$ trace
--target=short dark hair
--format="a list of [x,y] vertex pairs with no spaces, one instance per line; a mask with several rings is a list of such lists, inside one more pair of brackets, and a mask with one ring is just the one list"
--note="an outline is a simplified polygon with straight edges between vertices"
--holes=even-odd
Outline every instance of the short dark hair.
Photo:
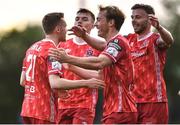
[[100,5],[99,7],[99,11],[106,11],[106,18],[108,21],[113,19],[115,22],[115,28],[119,31],[121,27],[124,22],[125,18],[125,15],[118,7],[114,6],[108,6],[104,7]]
[[42,25],[45,33],[48,34],[52,33],[55,28],[60,22],[63,17],[64,19],[64,13],[61,13],[56,12],[52,13],[49,13],[45,15],[42,21]]
[[149,5],[143,4],[134,4],[136,5],[132,6],[131,10],[138,9],[143,9],[147,14],[151,14],[155,15],[155,12],[153,7]]
[[76,14],[81,13],[89,13],[91,16],[94,22],[95,20],[95,15],[89,10],[85,8],[80,8],[77,12]]

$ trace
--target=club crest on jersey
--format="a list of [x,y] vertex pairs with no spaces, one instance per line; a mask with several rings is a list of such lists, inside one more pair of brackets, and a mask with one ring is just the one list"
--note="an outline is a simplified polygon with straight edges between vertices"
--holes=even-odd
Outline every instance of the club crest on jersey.
[[113,42],[118,44],[119,40],[118,39],[114,39]]
[[61,64],[57,61],[53,62],[52,63],[52,69],[57,69],[61,70],[62,68],[62,64]]
[[88,56],[92,56],[93,54],[93,50],[91,49],[87,49],[86,54],[87,58]]

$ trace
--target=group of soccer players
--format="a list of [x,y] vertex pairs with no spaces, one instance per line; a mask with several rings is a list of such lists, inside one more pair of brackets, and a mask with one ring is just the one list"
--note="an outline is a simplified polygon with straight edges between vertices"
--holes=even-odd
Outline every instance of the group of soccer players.
[[[132,24],[135,33],[122,36],[119,32],[125,20],[125,14],[116,6],[99,6],[99,11],[96,22],[94,14],[89,10],[85,8],[79,9],[76,14],[74,26],[70,30],[75,37],[66,41],[66,23],[63,17],[63,13],[49,13],[43,17],[42,24],[45,34],[45,38],[33,44],[27,51],[23,63],[20,83],[25,89],[21,115],[24,123],[35,124],[57,123],[60,124],[93,124],[95,116],[95,111],[98,98],[98,88],[103,88],[103,115],[101,121],[104,124],[124,124],[128,123],[153,124],[159,123],[163,124],[168,123],[168,105],[166,93],[166,87],[163,75],[163,71],[166,58],[166,51],[173,43],[173,38],[170,32],[161,25],[155,15],[154,9],[150,5],[140,4],[135,4],[132,8]],[[104,38],[104,40],[92,37],[90,33],[95,25],[98,31],[98,36]],[[155,28],[158,32],[152,32],[151,27]]]

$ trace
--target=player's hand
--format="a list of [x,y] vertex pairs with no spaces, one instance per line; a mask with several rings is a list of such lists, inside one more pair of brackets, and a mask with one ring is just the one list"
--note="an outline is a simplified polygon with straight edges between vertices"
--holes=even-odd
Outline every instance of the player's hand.
[[89,79],[88,80],[87,87],[90,88],[105,88],[105,82],[101,80],[93,78]]
[[77,25],[79,26],[74,26],[70,29],[67,31],[72,31],[72,33],[67,34],[69,35],[75,35],[82,38],[86,35],[86,29],[84,27]]
[[148,15],[151,25],[157,29],[159,29],[160,25],[160,24],[157,17],[156,17],[152,14],[150,14]]
[[68,55],[67,54],[65,50],[66,49],[61,48],[57,49],[53,48],[50,48],[48,51],[48,55],[52,58],[59,61],[59,62],[63,63],[66,59]]

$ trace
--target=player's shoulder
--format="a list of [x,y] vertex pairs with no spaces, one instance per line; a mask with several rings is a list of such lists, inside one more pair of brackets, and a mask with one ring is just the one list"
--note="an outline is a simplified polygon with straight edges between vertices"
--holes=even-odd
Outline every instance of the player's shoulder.
[[54,46],[55,47],[56,46],[54,41],[49,39],[44,39],[40,41],[39,40],[39,44],[42,46]]
[[[148,34],[142,39],[140,40],[146,41],[150,41],[150,43],[153,43],[157,41],[160,37],[160,35],[159,34],[155,32],[152,32]],[[149,45],[150,45],[150,44],[149,43]]]
[[121,43],[127,43],[127,38],[119,34],[118,35],[111,39],[110,41],[114,43],[118,43],[116,44]]
[[35,43],[34,41],[32,45],[30,45],[30,47],[26,50],[28,51],[32,50],[35,46],[39,45],[39,42],[41,41],[35,41]]
[[72,42],[74,38],[71,38],[67,39],[66,43],[67,42]]
[[53,43],[51,41],[47,40],[43,40],[45,39],[41,40],[40,40],[33,43],[30,47],[31,48],[33,48],[37,46],[46,46],[53,45]]
[[74,44],[73,43],[73,39],[71,38],[69,39],[65,40],[67,41],[61,42],[59,43],[57,47],[58,48],[68,48],[73,46]]
[[38,41],[33,44],[27,51],[27,53],[31,53],[34,52],[39,55],[45,55],[42,53],[46,53],[49,48],[55,48],[56,46],[54,42],[52,41],[43,39],[43,40]]
[[153,32],[151,36],[153,38],[158,39],[160,36],[160,34],[155,32]]
[[129,34],[123,36],[127,39],[130,39],[138,36],[136,35],[138,34],[133,33],[129,33]]

